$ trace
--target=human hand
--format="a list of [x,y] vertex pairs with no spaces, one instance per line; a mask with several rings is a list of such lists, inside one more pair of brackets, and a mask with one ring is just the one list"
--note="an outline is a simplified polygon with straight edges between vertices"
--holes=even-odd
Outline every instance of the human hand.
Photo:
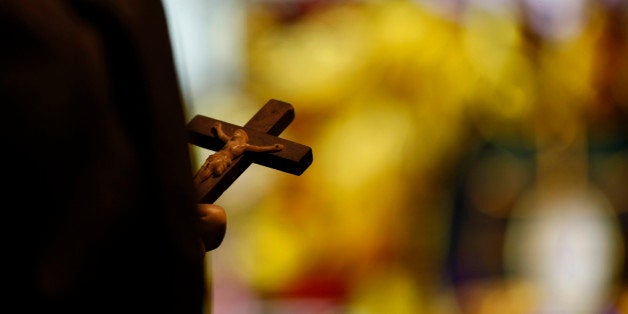
[[197,222],[204,250],[206,252],[213,250],[220,246],[224,238],[226,231],[226,214],[223,207],[213,204],[197,204],[197,208],[198,218]]
[[212,125],[211,130],[214,134],[217,134],[222,128],[221,124],[220,122],[216,122]]

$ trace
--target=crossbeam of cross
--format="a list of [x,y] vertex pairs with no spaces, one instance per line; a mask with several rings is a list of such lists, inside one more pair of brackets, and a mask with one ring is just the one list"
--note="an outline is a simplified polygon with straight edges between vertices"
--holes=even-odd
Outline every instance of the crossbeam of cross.
[[189,142],[194,145],[214,151],[219,151],[225,144],[212,130],[213,126],[220,122],[225,133],[232,134],[238,129],[244,129],[249,138],[248,143],[252,145],[265,146],[277,144],[284,145],[282,150],[274,152],[247,152],[235,158],[230,165],[221,175],[209,178],[201,183],[197,188],[197,203],[213,204],[239,176],[253,163],[258,164],[295,175],[301,175],[313,161],[312,149],[307,146],[278,137],[294,119],[294,108],[290,104],[277,100],[271,99],[242,127],[197,114],[187,125],[189,136]]

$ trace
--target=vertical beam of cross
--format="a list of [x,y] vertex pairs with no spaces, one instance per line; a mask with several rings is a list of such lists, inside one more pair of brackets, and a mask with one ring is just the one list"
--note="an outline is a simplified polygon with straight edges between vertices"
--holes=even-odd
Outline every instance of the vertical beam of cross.
[[189,142],[194,145],[215,151],[219,151],[225,144],[212,131],[212,127],[215,123],[220,122],[224,131],[228,134],[232,134],[237,129],[244,129],[249,137],[248,144],[263,146],[281,144],[285,147],[278,152],[268,153],[262,153],[246,152],[242,155],[234,159],[231,165],[222,175],[210,178],[200,184],[197,193],[197,203],[214,203],[239,176],[253,163],[262,165],[296,175],[302,174],[312,162],[313,156],[311,148],[307,146],[277,137],[294,120],[294,108],[290,104],[280,101],[271,99],[242,127],[200,115],[195,116],[187,125],[190,137]]

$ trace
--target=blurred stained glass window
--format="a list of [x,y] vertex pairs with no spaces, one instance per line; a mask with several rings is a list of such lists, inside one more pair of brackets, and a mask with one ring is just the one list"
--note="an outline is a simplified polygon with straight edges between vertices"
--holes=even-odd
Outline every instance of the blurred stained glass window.
[[[297,118],[282,136],[312,146],[315,162],[300,178],[255,166],[246,172],[218,202],[228,210],[228,226],[226,240],[207,260],[212,272],[213,313],[519,313],[585,310],[595,313],[628,313],[628,270],[625,260],[628,231],[628,42],[628,3],[622,0],[592,1],[570,0],[367,1],[279,0],[235,1],[188,0],[166,1],[180,74],[190,115],[198,113],[241,124],[269,99],[283,100],[294,105]],[[198,161],[211,152],[193,150]]]

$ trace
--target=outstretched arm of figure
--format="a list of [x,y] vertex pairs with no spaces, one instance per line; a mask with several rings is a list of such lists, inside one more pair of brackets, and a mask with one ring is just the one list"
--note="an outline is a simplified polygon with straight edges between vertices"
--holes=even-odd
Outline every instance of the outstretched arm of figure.
[[224,132],[222,128],[222,124],[218,122],[217,123],[216,122],[212,128],[212,129],[221,140],[226,143],[227,142],[229,141],[230,137],[225,133]]
[[247,144],[246,147],[246,151],[255,152],[273,152],[282,150],[285,147],[281,144],[276,144],[269,146],[260,146]]

